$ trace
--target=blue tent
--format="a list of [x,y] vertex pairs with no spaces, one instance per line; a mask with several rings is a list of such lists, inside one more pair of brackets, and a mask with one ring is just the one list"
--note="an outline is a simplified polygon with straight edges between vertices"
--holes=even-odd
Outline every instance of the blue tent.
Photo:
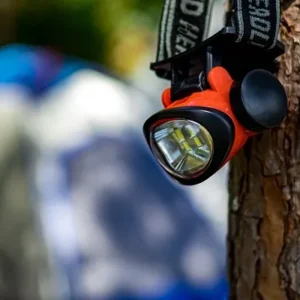
[[[50,180],[47,171],[39,175],[46,184],[36,187],[36,181],[29,182],[33,190],[38,190],[37,197],[46,215],[48,209],[62,205],[71,211],[74,210],[73,195],[83,195],[84,208],[91,219],[95,243],[98,239],[97,230],[106,236],[110,245],[102,248],[107,250],[87,249],[91,244],[80,246],[80,241],[75,238],[72,253],[68,258],[55,241],[48,237],[48,243],[59,273],[67,280],[61,286],[63,300],[71,299],[102,300],[104,296],[97,296],[97,292],[90,292],[82,282],[91,275],[85,275],[93,269],[94,277],[100,276],[93,268],[97,265],[101,270],[101,261],[108,265],[110,273],[117,260],[122,267],[123,276],[115,285],[115,290],[111,289],[105,299],[119,299],[184,300],[188,299],[211,300],[223,300],[227,298],[226,272],[224,266],[225,248],[224,243],[217,238],[208,219],[193,207],[190,194],[180,186],[169,179],[154,160],[139,130],[122,128],[122,135],[96,134],[86,141],[50,156],[41,156],[43,164],[61,170],[59,180]],[[44,96],[54,87],[63,86],[66,79],[85,69],[93,69],[110,76],[104,69],[83,61],[58,55],[41,48],[30,47],[23,45],[9,45],[0,50],[0,83],[4,86],[23,86],[30,91],[29,102],[35,108],[43,103]],[[156,273],[158,278],[162,277],[162,284],[145,284],[156,288],[151,290],[139,288],[139,280],[155,281]],[[204,256],[196,256],[191,261],[195,251],[189,257],[190,249],[198,249]],[[199,273],[196,269],[196,279],[190,274],[191,264],[199,267]],[[76,233],[76,226],[86,233],[83,225],[74,221],[73,225]],[[205,257],[213,258],[211,264],[205,261]],[[52,216],[54,224],[59,216]],[[111,275],[112,281],[118,275]],[[197,279],[197,273],[203,274]],[[102,284],[99,278],[100,289]]]

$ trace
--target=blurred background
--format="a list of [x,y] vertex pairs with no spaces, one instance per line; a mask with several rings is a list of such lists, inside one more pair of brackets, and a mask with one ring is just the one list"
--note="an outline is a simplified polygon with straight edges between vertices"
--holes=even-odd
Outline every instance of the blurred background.
[[[157,78],[148,68],[155,58],[158,26],[164,0],[141,1],[137,0],[0,0],[0,125],[1,129],[0,170],[0,299],[98,300],[107,299],[223,299],[227,299],[226,267],[227,195],[227,165],[206,182],[197,186],[183,187],[169,179],[155,161],[145,143],[142,133],[143,122],[152,114],[161,109],[160,96],[163,89],[169,86],[169,82]],[[215,0],[210,35],[222,28],[224,10],[223,1]]]

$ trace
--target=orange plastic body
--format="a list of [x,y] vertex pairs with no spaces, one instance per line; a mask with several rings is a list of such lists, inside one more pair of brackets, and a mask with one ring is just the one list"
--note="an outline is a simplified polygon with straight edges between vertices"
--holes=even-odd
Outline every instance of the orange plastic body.
[[233,81],[230,75],[224,68],[220,67],[215,67],[209,72],[207,80],[211,88],[207,90],[200,92],[196,92],[185,98],[171,102],[171,92],[170,88],[166,89],[163,93],[162,98],[162,103],[166,109],[181,107],[192,106],[198,106],[212,108],[216,109],[223,112],[229,116],[233,122],[235,129],[235,133],[234,142],[230,152],[223,165],[227,163],[244,145],[249,137],[258,134],[248,130],[241,125],[236,118],[232,111],[230,103],[230,91]]

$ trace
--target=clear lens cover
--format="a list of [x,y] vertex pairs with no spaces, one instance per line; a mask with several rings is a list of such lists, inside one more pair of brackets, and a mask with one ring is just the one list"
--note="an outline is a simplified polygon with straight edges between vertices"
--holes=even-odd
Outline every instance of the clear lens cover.
[[210,134],[203,126],[196,122],[189,120],[180,119],[176,120],[168,121],[154,128],[152,132],[151,141],[152,149],[160,163],[171,173],[184,178],[192,177],[198,173],[205,170],[210,164],[213,153],[213,140]]

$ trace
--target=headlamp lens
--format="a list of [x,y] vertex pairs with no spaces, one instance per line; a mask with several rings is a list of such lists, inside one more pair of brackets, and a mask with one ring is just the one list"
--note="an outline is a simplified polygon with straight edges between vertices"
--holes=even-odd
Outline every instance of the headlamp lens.
[[189,120],[179,119],[181,120],[176,120],[168,121],[154,128],[151,137],[151,146],[159,162],[171,173],[184,178],[188,178],[197,174],[207,168],[211,160],[213,152],[213,140],[209,132],[202,126],[196,122]]

